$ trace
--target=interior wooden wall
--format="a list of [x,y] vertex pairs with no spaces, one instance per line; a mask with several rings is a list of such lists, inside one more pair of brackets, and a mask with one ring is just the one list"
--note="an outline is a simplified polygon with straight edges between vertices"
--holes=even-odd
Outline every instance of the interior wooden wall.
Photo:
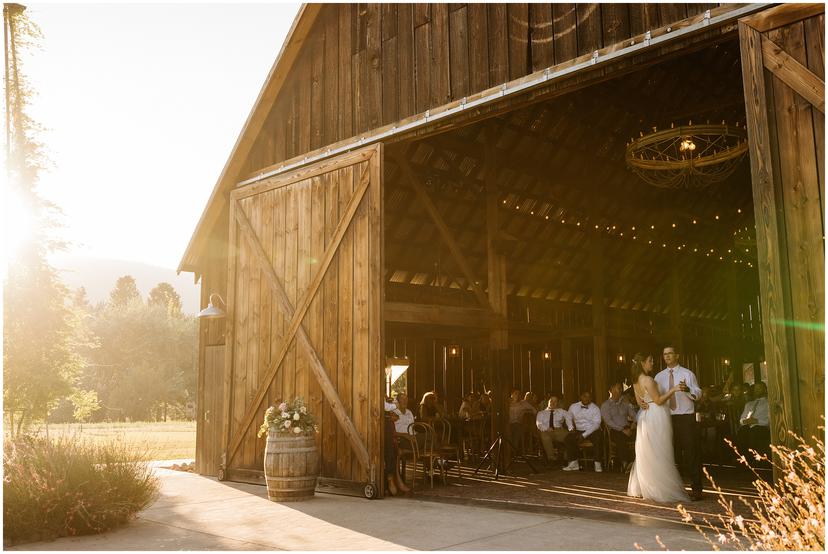
[[323,7],[247,159],[245,174],[487,89],[640,34],[701,13],[720,4],[525,4],[328,4]]

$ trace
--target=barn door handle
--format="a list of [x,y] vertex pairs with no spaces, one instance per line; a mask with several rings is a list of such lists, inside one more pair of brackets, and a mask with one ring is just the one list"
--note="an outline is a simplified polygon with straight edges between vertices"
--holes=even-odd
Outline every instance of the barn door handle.
[[206,423],[210,422],[209,421],[210,410],[206,410],[204,413],[204,422]]

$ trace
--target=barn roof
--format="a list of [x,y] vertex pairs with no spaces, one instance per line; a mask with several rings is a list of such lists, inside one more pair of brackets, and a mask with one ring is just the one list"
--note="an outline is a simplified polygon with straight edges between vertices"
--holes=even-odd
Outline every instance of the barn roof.
[[[702,19],[735,12],[739,6],[711,4],[467,4],[357,4],[303,5],[206,205],[177,271],[202,272],[204,254],[212,248],[209,240],[226,210],[229,191],[241,181],[266,168],[328,146],[335,146],[430,111],[437,112],[445,106],[550,68],[587,63],[594,53],[606,54],[633,43],[656,40],[692,24],[702,26]],[[708,32],[726,33],[710,25]],[[490,53],[476,60],[481,50]],[[603,69],[590,71],[600,76]]]

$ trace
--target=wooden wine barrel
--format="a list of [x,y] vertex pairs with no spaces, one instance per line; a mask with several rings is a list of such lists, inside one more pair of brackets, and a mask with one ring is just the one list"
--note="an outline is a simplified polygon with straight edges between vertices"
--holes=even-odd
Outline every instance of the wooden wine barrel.
[[266,446],[264,460],[264,469],[269,500],[277,502],[305,500],[313,497],[319,471],[319,456],[313,435],[296,437],[282,436],[269,430]]

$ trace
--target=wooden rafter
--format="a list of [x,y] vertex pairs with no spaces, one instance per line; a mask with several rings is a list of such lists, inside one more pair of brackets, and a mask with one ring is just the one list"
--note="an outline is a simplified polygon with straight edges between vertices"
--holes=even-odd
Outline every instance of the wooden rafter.
[[425,208],[451,253],[454,259],[469,282],[481,305],[486,308],[492,309],[487,297],[477,281],[466,259],[439,212],[427,193],[414,175],[410,165],[404,156],[397,156],[395,160],[399,167],[402,175],[408,182]]

